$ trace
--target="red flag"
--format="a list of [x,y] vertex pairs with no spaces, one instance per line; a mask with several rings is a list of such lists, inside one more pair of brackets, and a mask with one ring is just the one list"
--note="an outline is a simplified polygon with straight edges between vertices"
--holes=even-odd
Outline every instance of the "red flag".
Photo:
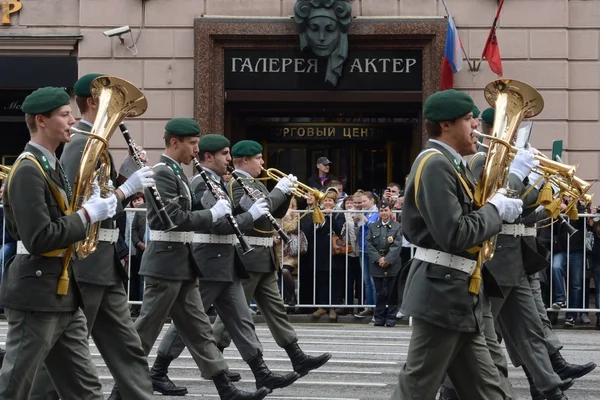
[[492,26],[482,53],[482,58],[485,57],[492,71],[499,76],[502,76],[503,73],[502,64],[496,32],[497,24],[498,20],[504,1],[505,0],[501,0],[501,1],[498,7],[497,13]]

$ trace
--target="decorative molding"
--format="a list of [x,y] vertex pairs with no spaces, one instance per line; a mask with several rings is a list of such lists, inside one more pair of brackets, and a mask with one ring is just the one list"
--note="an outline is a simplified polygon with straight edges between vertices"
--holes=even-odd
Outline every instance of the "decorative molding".
[[46,34],[44,35],[0,35],[0,55],[73,55],[77,48],[77,42],[83,38],[83,35],[77,34],[60,35],[56,34]]

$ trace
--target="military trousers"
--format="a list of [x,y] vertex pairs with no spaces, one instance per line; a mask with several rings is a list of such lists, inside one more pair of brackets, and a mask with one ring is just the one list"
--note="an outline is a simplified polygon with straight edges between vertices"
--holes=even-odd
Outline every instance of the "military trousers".
[[[491,308],[491,304],[490,297],[484,293],[481,297],[482,304],[483,328],[483,332],[488,349],[494,364],[499,373],[502,389],[513,398],[515,397],[512,387],[508,378],[508,367],[506,357],[497,337],[495,323]],[[450,389],[454,389],[451,381],[446,375],[443,386]]]
[[399,375],[398,384],[390,398],[392,400],[434,400],[446,373],[451,380],[457,393],[461,400],[489,400],[510,399],[514,398],[502,388],[500,374],[493,361],[484,336],[483,332],[459,332],[446,329],[417,318],[413,318],[413,329],[406,361]]
[[178,326],[182,342],[186,345],[204,378],[211,379],[228,368],[221,353],[218,349],[212,333],[212,327],[209,319],[204,310],[202,299],[199,291],[198,280],[184,281],[168,280],[146,276],[143,301],[139,316],[135,323],[135,327],[140,337],[145,355],[149,354],[162,329],[166,318],[170,314],[174,324]]
[[[225,321],[226,327],[232,334],[233,339],[240,354],[245,361],[249,361],[264,350],[256,334],[252,316],[247,305],[240,281],[236,279],[234,282],[200,281],[200,293],[204,304],[213,304],[218,314],[226,316]],[[185,347],[179,332],[179,325],[175,321],[175,325],[171,325],[159,345],[158,354],[174,359],[178,357]]]
[[[85,307],[83,311],[87,321],[87,328],[93,339],[95,345],[102,356],[118,387],[123,398],[140,400],[153,398],[153,392],[147,359],[144,353],[141,342],[131,318],[125,290],[122,283],[109,286],[102,286],[80,281],[79,286]],[[42,367],[36,374],[34,385],[30,400],[41,400],[58,399],[58,395],[55,391],[47,370]]]
[[[563,346],[553,329],[547,314],[546,307],[543,301],[539,275],[536,273],[527,277],[536,307],[539,316],[543,326],[544,337],[545,337],[547,346],[548,354],[552,355],[561,350]],[[506,344],[506,348],[512,363],[516,368],[524,364],[517,350],[512,341],[504,343]]]
[[[277,345],[283,348],[289,344],[297,342],[297,335],[293,327],[288,318],[282,297],[281,296],[277,282],[277,273],[273,271],[268,273],[254,272],[248,272],[251,278],[241,280],[245,297],[245,306],[249,307],[251,301],[254,299]],[[213,326],[215,339],[219,347],[225,348],[229,346],[231,342],[231,337],[219,314]]]
[[530,374],[537,389],[543,392],[556,388],[562,381],[558,375],[553,371],[548,352],[547,342],[545,338],[544,331],[527,276],[523,273],[519,285],[512,287],[500,286],[504,298],[492,298],[492,313],[497,319],[505,343],[509,343],[519,356]]
[[104,400],[102,388],[95,365],[92,360],[88,344],[88,332],[86,326],[86,319],[80,308],[73,312],[40,312],[22,311],[6,308],[5,312],[8,322],[8,330],[6,344],[6,353],[3,366],[0,372],[0,399],[28,399],[32,390],[33,381],[37,371],[42,363],[46,366],[48,373],[62,400]]

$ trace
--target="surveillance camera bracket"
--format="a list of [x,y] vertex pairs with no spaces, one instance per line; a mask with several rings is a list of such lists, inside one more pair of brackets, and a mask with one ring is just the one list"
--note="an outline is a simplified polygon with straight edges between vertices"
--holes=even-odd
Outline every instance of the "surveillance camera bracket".
[[118,37],[121,43],[121,45],[123,45],[135,56],[137,55],[138,51],[135,41],[133,37],[132,31],[131,30],[127,33],[129,33],[131,39],[132,45],[130,46],[126,46],[124,38],[123,40],[122,35],[123,34],[118,35]]

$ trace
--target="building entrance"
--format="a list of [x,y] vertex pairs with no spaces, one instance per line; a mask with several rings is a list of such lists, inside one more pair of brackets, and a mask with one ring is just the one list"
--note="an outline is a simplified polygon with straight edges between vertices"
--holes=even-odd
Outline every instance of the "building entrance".
[[316,174],[316,162],[319,157],[326,157],[333,162],[330,172],[343,183],[346,192],[352,193],[359,189],[381,194],[389,182],[394,181],[402,184],[409,171],[414,151],[419,152],[421,145],[420,124],[418,118],[420,104],[406,104],[399,110],[392,110],[389,104],[350,105],[346,104],[315,104],[309,107],[305,104],[296,106],[277,104],[259,106],[247,104],[228,104],[226,126],[227,134],[234,142],[244,139],[256,140],[263,145],[266,168],[276,168],[284,172],[296,175],[300,181],[306,183],[311,175]]

